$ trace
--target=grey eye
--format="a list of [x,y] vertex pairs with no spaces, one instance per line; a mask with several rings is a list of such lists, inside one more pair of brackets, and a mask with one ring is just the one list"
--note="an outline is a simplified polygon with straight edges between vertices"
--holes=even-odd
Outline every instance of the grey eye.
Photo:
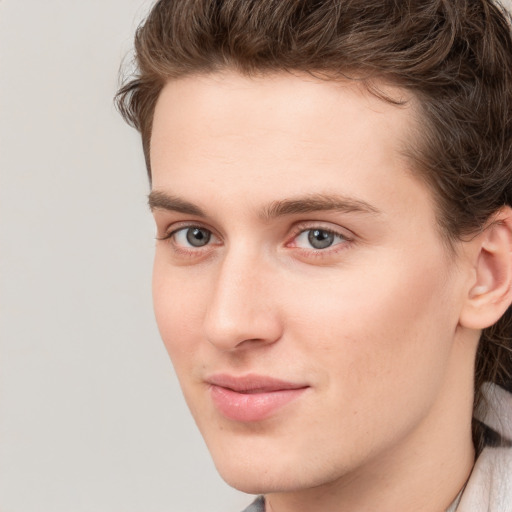
[[334,242],[335,238],[335,234],[325,230],[319,229],[313,229],[308,231],[308,241],[311,246],[316,249],[323,249],[331,246]]
[[186,240],[191,246],[196,247],[200,247],[204,246],[209,243],[211,237],[211,233],[209,230],[197,227],[187,228],[184,230],[186,234]]

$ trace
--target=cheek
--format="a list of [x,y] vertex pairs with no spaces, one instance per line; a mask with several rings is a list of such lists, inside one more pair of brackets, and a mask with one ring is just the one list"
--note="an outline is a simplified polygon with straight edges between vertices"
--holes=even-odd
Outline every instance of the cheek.
[[180,269],[170,267],[157,251],[153,271],[153,301],[155,316],[161,337],[176,369],[179,373],[181,363],[185,362],[193,353],[193,347],[198,341],[197,333],[202,326],[204,293],[195,283],[180,273]]
[[[320,287],[302,284],[302,294],[288,294],[288,310],[296,312],[289,324],[289,338],[295,343],[288,356],[292,362],[297,354],[315,380],[317,404],[312,404],[308,417],[316,419],[308,422],[311,433],[302,449],[307,450],[306,443],[317,443],[317,450],[326,460],[358,457],[363,453],[371,453],[384,443],[394,442],[407,434],[429,411],[442,387],[452,341],[453,311],[444,295],[445,285],[449,285],[440,268],[426,268],[429,272],[435,270],[438,277],[425,279],[425,273],[414,264],[408,267],[387,265],[383,257],[381,269],[386,266],[387,272],[353,272],[353,279],[346,275]],[[305,422],[290,428],[289,434],[299,440],[304,438]],[[348,444],[340,442],[340,431],[342,439],[347,439]]]
[[[445,266],[427,259],[422,262],[411,259],[409,265],[399,264],[392,254],[389,259],[382,257],[378,265],[367,265],[364,272],[354,268],[340,276],[312,286],[303,284],[301,294],[289,294],[289,310],[294,312],[294,338],[302,340],[304,350],[319,367],[331,368],[330,381],[343,381],[346,390],[360,394],[366,387],[371,395],[387,388],[397,389],[421,381],[430,382],[446,363],[457,318],[455,304],[448,296],[446,291],[452,288]],[[379,389],[374,388],[375,381],[379,381]]]

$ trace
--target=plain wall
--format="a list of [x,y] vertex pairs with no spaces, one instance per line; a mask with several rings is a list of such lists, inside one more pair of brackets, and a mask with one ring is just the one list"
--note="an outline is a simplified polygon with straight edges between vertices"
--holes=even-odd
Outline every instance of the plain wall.
[[238,512],[253,499],[231,489],[218,477],[203,442],[187,410],[153,319],[150,286],[154,231],[146,201],[148,187],[138,134],[124,124],[112,105],[120,62],[131,48],[134,30],[151,2],[140,0],[1,0],[0,5],[0,512]]
[[145,201],[148,188],[138,135],[124,124],[111,103],[117,84],[117,69],[131,47],[133,32],[151,2],[142,0],[1,0],[0,5],[0,512],[237,512],[253,499],[231,489],[218,477],[201,438],[187,410],[154,323],[151,305],[150,280],[154,230]]

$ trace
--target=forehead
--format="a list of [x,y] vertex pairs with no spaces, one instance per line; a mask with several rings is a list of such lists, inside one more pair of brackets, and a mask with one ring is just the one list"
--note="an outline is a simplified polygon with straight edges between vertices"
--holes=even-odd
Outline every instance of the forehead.
[[392,104],[368,92],[364,84],[354,81],[336,81],[320,80],[309,75],[285,73],[252,77],[246,77],[234,72],[225,72],[207,75],[194,75],[170,81],[164,86],[156,105],[153,123],[151,150],[152,161],[158,157],[163,146],[176,139],[190,139],[195,143],[208,141],[199,139],[201,135],[215,136],[217,144],[227,138],[264,138],[265,134],[282,144],[286,138],[306,145],[311,148],[337,143],[350,131],[353,139],[359,138],[362,144],[380,131],[383,136],[379,142],[391,143],[397,153],[410,136],[411,129],[414,124],[415,100],[406,90],[395,87],[381,85],[380,90],[386,95],[401,102],[403,106]]
[[306,190],[315,193],[329,192],[334,187],[343,187],[338,193],[371,196],[371,188],[377,180],[393,189],[393,181],[411,177],[409,163],[403,155],[416,127],[414,98],[401,89],[382,85],[383,94],[403,102],[401,107],[370,94],[364,85],[353,81],[326,81],[306,75],[282,74],[248,77],[230,71],[210,75],[192,76],[168,82],[160,94],[155,111],[150,152],[154,189],[172,190],[201,199],[199,184],[207,184],[210,192],[216,190],[227,197],[229,192],[250,194],[255,201],[259,190],[276,195],[301,195]]
[[[368,121],[377,126],[398,127],[405,123],[413,124],[416,104],[415,97],[405,90],[394,86],[380,84],[377,90],[395,102],[389,102],[369,92],[364,83],[353,80],[322,80],[307,74],[280,73],[249,77],[230,71],[204,75],[193,75],[170,81],[163,87],[156,105],[153,123],[153,137],[171,116],[174,121],[190,121],[186,126],[192,129],[197,121],[206,129],[214,128],[218,136],[231,135],[238,125],[254,133],[261,129],[284,128],[288,133],[294,125],[297,129],[294,135],[300,139],[308,135],[303,128],[309,124],[327,124],[338,116],[346,124],[351,123],[353,128],[359,127],[364,129],[362,122]],[[365,110],[373,112],[373,116],[363,115]],[[354,123],[356,116],[360,123]]]

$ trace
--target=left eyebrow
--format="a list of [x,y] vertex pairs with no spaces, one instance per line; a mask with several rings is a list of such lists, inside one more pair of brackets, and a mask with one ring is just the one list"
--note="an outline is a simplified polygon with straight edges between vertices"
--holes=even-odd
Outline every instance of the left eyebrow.
[[267,207],[263,211],[261,217],[267,221],[279,217],[287,215],[310,213],[321,211],[335,211],[343,213],[360,213],[374,215],[382,214],[380,210],[366,202],[362,200],[354,198],[337,195],[323,194],[313,194],[289,199],[274,201]]

